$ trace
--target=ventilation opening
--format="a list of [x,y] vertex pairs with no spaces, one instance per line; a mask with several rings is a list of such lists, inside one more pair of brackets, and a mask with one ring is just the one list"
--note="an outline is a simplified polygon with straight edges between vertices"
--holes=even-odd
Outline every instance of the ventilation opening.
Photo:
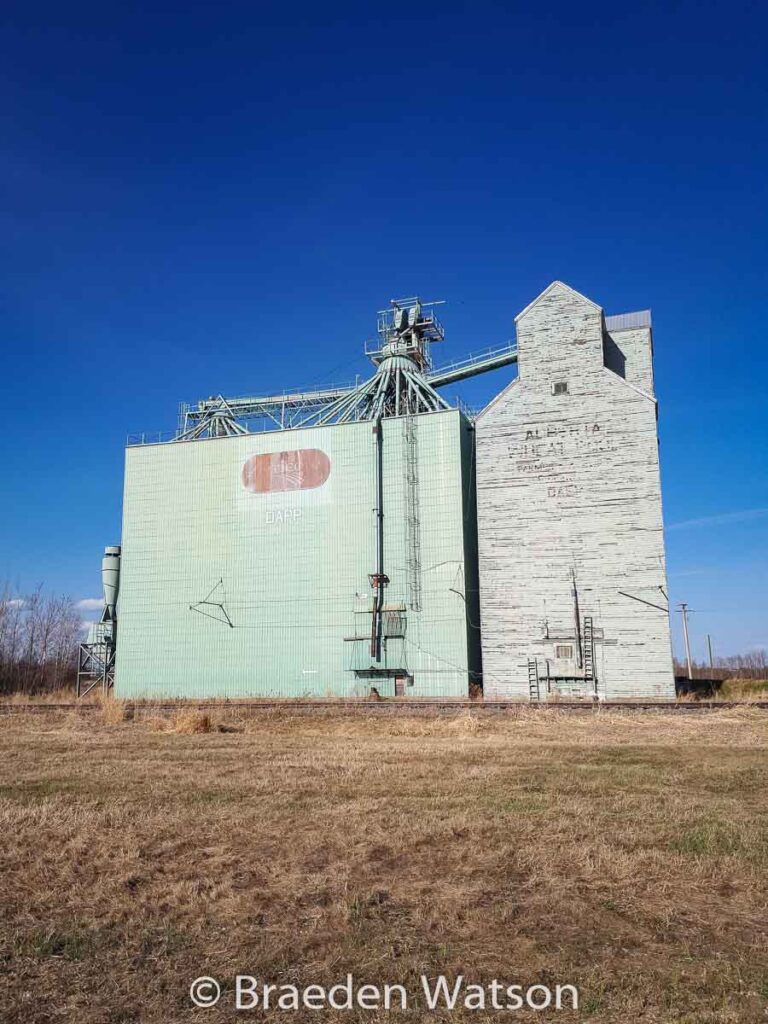
[[553,395],[560,395],[568,393],[568,382],[556,382],[552,384],[552,391]]
[[555,657],[558,659],[572,659],[574,650],[573,645],[556,645],[555,650]]

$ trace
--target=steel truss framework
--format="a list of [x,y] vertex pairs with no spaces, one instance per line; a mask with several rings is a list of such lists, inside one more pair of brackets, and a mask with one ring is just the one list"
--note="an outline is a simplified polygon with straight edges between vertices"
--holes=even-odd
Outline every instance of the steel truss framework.
[[431,345],[444,340],[444,331],[435,313],[436,303],[424,303],[417,297],[391,301],[389,308],[378,313],[378,341],[365,347],[376,368],[374,375],[361,384],[274,395],[227,398],[220,395],[198,402],[196,406],[182,405],[176,441],[247,434],[253,430],[284,429],[358,421],[435,411],[449,407],[449,403],[437,393],[438,388],[517,362],[517,350],[513,344],[490,349],[443,366],[436,370],[432,368]]
[[114,641],[109,639],[91,643],[83,643],[79,645],[76,692],[78,698],[82,697],[98,686],[106,693],[114,686],[115,659],[116,649]]

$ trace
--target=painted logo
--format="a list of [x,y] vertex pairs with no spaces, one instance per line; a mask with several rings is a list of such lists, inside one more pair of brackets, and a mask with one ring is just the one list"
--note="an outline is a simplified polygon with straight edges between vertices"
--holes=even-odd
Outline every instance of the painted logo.
[[322,451],[315,449],[300,449],[252,456],[244,465],[242,471],[242,482],[245,489],[254,493],[270,493],[312,489],[321,486],[328,478],[331,466],[329,457]]

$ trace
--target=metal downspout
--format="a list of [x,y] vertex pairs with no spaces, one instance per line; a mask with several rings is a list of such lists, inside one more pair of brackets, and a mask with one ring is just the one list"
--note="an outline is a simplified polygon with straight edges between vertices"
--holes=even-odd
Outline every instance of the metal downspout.
[[373,430],[376,448],[375,457],[376,487],[376,570],[374,578],[374,605],[372,619],[371,644],[371,655],[377,662],[381,662],[382,645],[383,591],[385,583],[384,568],[384,521],[383,498],[383,435],[380,415],[374,422]]
[[581,619],[576,581],[575,570],[572,568],[572,591],[574,615],[574,622],[576,642],[577,664],[578,668],[582,670],[583,664],[581,624]]

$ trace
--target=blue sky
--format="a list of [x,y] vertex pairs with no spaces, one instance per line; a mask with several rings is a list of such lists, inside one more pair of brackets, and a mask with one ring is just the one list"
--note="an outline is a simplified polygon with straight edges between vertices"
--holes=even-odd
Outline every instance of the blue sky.
[[[513,317],[554,278],[562,279],[613,312],[653,308],[671,597],[691,604],[695,653],[702,655],[707,630],[722,654],[768,644],[768,533],[766,295],[768,168],[766,8],[757,4],[387,4],[385,11],[358,4],[83,4],[7,3],[0,15],[1,387],[7,415],[1,449],[0,574],[24,590],[39,582],[80,599],[98,595],[100,549],[119,540],[123,444],[128,431],[173,429],[179,400],[347,380],[367,371],[361,343],[375,330],[375,312],[395,295],[446,298],[444,360],[513,338]],[[503,371],[466,384],[461,395],[479,407],[510,379]]]

